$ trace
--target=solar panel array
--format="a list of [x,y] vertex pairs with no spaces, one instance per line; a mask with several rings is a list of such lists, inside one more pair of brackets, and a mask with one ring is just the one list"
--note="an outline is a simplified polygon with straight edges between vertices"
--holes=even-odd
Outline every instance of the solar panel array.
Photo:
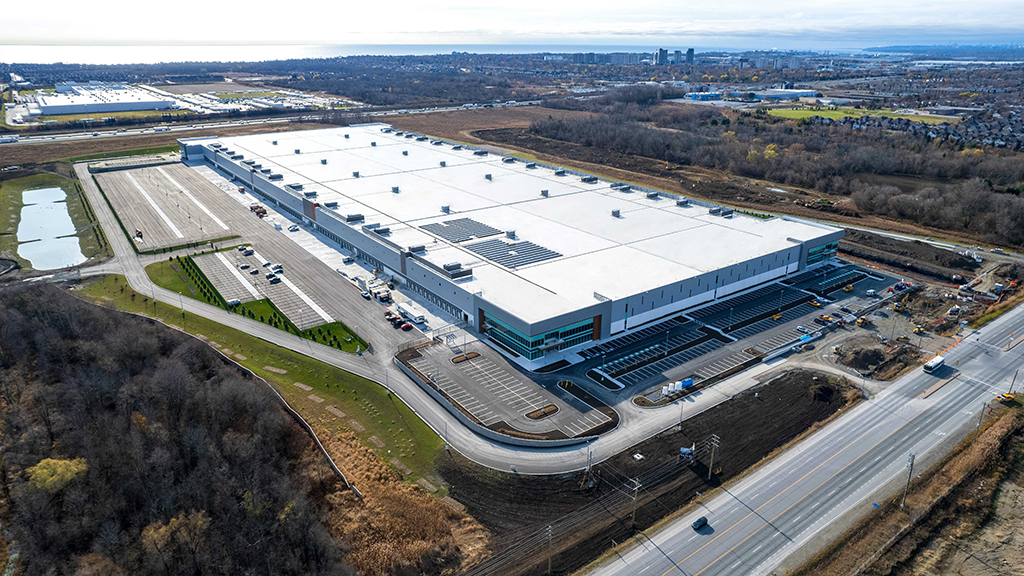
[[469,250],[506,268],[515,268],[563,256],[562,254],[527,241],[507,243],[499,239],[492,239],[464,246]]
[[461,242],[475,238],[481,238],[500,234],[502,231],[492,227],[468,218],[461,218],[438,223],[434,223],[421,226],[422,229],[435,234],[451,242]]

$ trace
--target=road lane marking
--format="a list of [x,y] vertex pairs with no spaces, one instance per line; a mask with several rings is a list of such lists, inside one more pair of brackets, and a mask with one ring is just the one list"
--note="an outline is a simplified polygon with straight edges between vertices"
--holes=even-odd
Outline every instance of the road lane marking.
[[[749,513],[731,526],[696,550],[681,560],[674,563],[672,567],[664,572],[661,576],[666,576],[674,570],[678,569],[682,563],[708,546],[761,509],[769,504],[776,498],[784,493],[808,476],[816,471],[841,454],[848,448],[867,435],[883,423],[889,420],[892,416],[891,415],[882,419],[879,423],[874,425],[824,461],[792,483],[773,497],[757,508]],[[916,416],[902,425],[909,424]],[[885,440],[888,436],[879,441],[879,443]]]
[[[895,434],[908,425],[925,412],[923,410],[909,420],[862,453],[849,464],[836,472],[795,502],[764,524],[759,527],[753,532],[692,576],[698,576],[709,568],[726,555],[730,553],[752,537],[765,527],[771,525],[780,517],[809,496],[822,486],[850,467],[866,454],[890,438]],[[732,528],[731,526],[726,532]],[[667,572],[663,576],[667,576]]]
[[130,173],[125,173],[127,177],[137,189],[146,199],[175,235],[179,238],[184,238],[184,236],[150,196],[133,177]]
[[228,226],[216,216],[189,192],[170,176],[161,168],[157,166],[157,171],[158,171],[193,202],[215,222],[224,230],[229,230]]

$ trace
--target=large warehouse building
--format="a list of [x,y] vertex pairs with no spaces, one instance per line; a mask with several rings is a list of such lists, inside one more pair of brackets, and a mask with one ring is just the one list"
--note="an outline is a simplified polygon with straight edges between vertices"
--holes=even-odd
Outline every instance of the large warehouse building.
[[780,218],[765,220],[733,213],[730,209],[653,191],[637,189],[587,175],[496,155],[416,134],[402,133],[380,123],[314,131],[179,140],[182,155],[187,161],[204,160],[284,210],[311,223],[319,231],[429,301],[528,360],[542,361],[546,354],[604,338],[721,297],[789,275],[835,255],[842,230]]
[[161,96],[157,93],[131,86],[111,85],[95,82],[85,85],[80,85],[73,83],[58,84],[56,93],[34,95],[28,105],[30,115],[90,114],[130,111],[168,109],[175,105],[175,99]]

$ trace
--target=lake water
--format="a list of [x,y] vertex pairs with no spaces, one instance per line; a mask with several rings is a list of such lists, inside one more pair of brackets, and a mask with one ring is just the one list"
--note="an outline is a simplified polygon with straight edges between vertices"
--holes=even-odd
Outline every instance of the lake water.
[[19,243],[30,242],[18,246],[18,255],[29,261],[35,270],[51,270],[79,264],[86,261],[86,257],[81,253],[78,237],[57,238],[75,233],[75,228],[67,209],[65,192],[58,187],[24,191],[21,199],[25,205],[22,210],[16,237]]

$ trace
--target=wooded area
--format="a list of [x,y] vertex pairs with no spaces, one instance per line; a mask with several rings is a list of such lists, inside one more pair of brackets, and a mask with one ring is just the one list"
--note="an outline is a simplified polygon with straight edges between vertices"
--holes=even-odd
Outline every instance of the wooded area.
[[[845,126],[824,126],[786,120],[755,112],[724,112],[715,108],[662,104],[661,94],[634,89],[591,100],[566,100],[544,103],[551,107],[584,110],[598,113],[592,117],[575,119],[545,119],[534,122],[529,131],[538,136],[676,163],[727,171],[731,173],[839,195],[851,195],[855,205],[862,212],[890,216],[937,228],[971,231],[999,244],[1024,244],[1024,162],[1018,153],[978,149],[931,141],[914,135],[878,130],[858,130]],[[858,175],[908,175],[922,178],[921,188],[909,191],[890,186],[871,185],[858,179]]]
[[11,549],[17,551],[24,574],[86,573],[101,574],[355,574],[342,558],[346,549],[333,539],[321,520],[318,499],[336,489],[337,478],[326,470],[305,433],[288,417],[264,387],[218,357],[207,345],[157,323],[88,305],[51,286],[7,287],[0,294],[0,394],[4,420],[0,482]]

